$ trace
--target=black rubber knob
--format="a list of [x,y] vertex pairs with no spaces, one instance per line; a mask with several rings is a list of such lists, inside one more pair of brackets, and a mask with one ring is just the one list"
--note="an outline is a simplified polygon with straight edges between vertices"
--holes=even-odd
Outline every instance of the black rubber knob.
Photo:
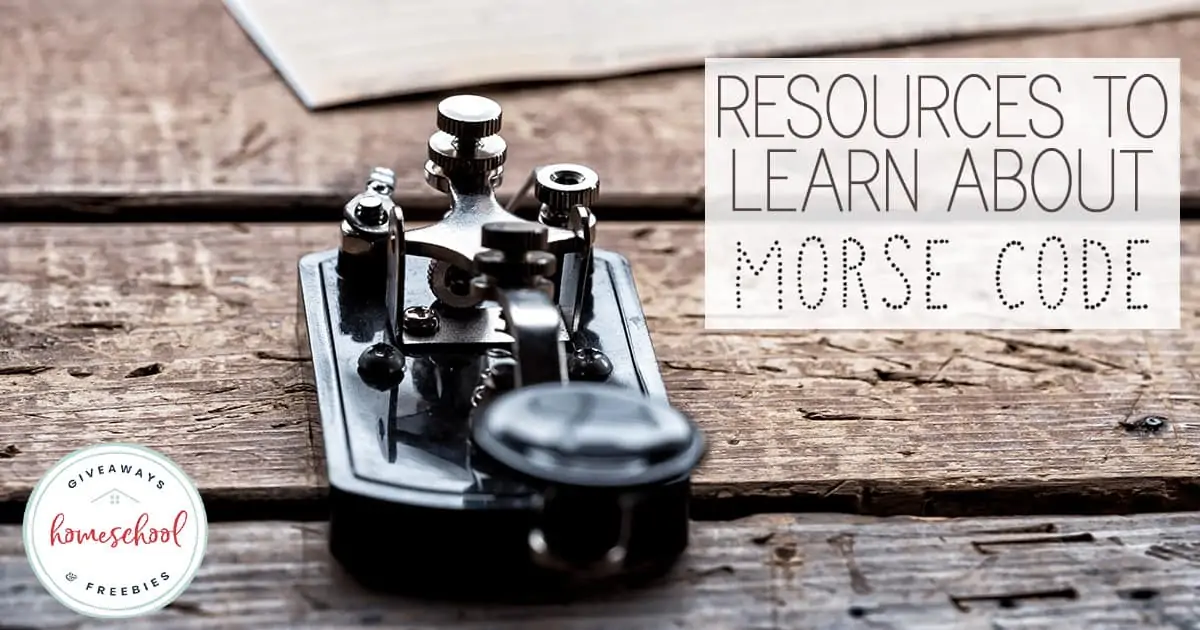
[[660,484],[688,475],[704,454],[704,441],[701,433],[691,420],[668,405],[656,402],[634,391],[610,385],[589,383],[551,383],[517,389],[499,398],[489,406],[474,425],[474,439],[479,448],[502,464],[526,476],[556,486],[617,489]]
[[669,406],[644,397],[639,392],[606,384],[578,383],[551,383],[519,388],[496,398],[473,424],[475,446],[497,462],[524,477],[542,492],[542,505],[531,535],[531,549],[538,562],[580,576],[627,573],[648,566],[669,567],[687,545],[690,474],[706,450],[701,432],[686,416]]
[[546,227],[540,224],[525,221],[490,222],[482,226],[481,245],[486,248],[498,250],[508,255],[515,254],[519,257],[528,251],[544,251],[548,246],[548,231]]

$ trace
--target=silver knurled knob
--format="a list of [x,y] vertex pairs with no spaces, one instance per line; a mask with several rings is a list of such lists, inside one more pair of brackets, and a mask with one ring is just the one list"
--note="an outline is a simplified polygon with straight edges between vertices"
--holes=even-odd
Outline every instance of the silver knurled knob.
[[475,140],[499,134],[502,124],[502,109],[498,103],[485,97],[474,95],[457,95],[446,98],[438,104],[437,127],[440,131],[458,138]]
[[556,164],[539,168],[536,178],[534,190],[536,198],[542,203],[554,209],[564,210],[580,205],[590,207],[598,199],[600,181],[598,176],[592,169],[576,164]]
[[440,130],[431,136],[428,145],[428,159],[447,174],[463,172],[482,173],[494,171],[506,162],[507,144],[500,135],[492,135],[476,140],[460,138]]

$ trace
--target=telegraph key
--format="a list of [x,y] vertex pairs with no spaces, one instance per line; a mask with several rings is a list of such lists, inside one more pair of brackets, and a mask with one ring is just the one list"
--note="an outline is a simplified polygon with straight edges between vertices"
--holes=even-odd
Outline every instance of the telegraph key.
[[533,191],[541,204],[536,223],[516,216],[496,200],[507,154],[499,104],[480,96],[459,95],[441,101],[424,168],[425,181],[448,197],[449,209],[439,223],[406,230],[402,209],[393,201],[394,172],[378,167],[344,209],[340,249],[306,255],[299,263],[302,349],[311,356],[330,487],[330,544],[333,555],[357,578],[375,587],[494,593],[512,586],[601,584],[625,578],[655,576],[668,570],[687,545],[690,474],[705,452],[703,436],[689,419],[669,406],[628,262],[618,254],[594,247],[597,222],[591,210],[599,191],[598,174],[583,165],[559,164],[536,168],[510,205]]

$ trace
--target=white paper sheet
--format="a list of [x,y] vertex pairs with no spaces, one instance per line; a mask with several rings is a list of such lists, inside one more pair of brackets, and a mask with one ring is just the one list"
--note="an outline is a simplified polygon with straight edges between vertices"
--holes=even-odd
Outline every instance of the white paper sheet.
[[456,0],[224,0],[229,9],[307,106],[315,109],[374,98],[500,82],[601,77],[655,69],[700,65],[705,57],[802,55],[925,39],[1017,30],[1041,30],[1112,25],[1200,12],[1200,0],[843,0],[834,3],[803,0]]

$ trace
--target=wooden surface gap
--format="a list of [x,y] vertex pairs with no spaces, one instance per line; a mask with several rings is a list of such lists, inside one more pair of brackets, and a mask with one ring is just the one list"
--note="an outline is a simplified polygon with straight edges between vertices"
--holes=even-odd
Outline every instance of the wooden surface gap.
[[[244,223],[327,223],[340,221],[343,206],[350,196],[315,195],[277,195],[249,193],[245,195],[157,196],[0,196],[0,225],[15,223]],[[595,208],[598,219],[604,223],[650,221],[659,222],[704,221],[704,201],[702,191],[693,198],[684,200],[676,196],[644,195],[627,195],[602,201]],[[409,198],[400,195],[397,201],[410,221],[434,221],[440,219],[448,208],[445,204],[425,197]],[[1180,199],[1180,217],[1182,221],[1200,221],[1200,197],[1185,196]],[[517,215],[532,220],[537,216],[537,206],[531,199],[517,207]],[[507,204],[509,197],[502,195],[501,202]]]
[[[0,195],[0,223],[167,223],[200,222],[271,223],[336,222],[340,220],[343,206],[353,194],[331,195],[274,194],[249,192],[245,194],[183,195]],[[702,220],[704,216],[702,191],[693,198],[682,198],[677,195],[617,195],[602,198],[595,208],[598,219],[605,222],[640,221],[681,221]],[[405,210],[406,219],[414,221],[431,221],[440,219],[449,207],[446,200],[433,197],[398,194],[395,200]],[[538,206],[533,198],[527,198],[517,208],[517,215],[530,219],[536,218]],[[510,189],[498,196],[502,204],[509,204]]]
[[[974,518],[1060,516],[1064,515],[1095,516],[1118,516],[1149,511],[1166,514],[1200,511],[1200,498],[1190,483],[1171,484],[1164,481],[1170,493],[1184,496],[1172,503],[1151,498],[1147,504],[1115,503],[1108,496],[1085,496],[1071,489],[1040,496],[1034,501],[1022,502],[1026,491],[1016,489],[1014,500],[998,499],[994,490],[952,496],[933,493],[922,501],[901,502],[851,495],[816,496],[809,494],[774,496],[754,495],[755,489],[748,486],[737,488],[738,495],[701,487],[691,501],[690,518],[695,523],[722,523],[760,516],[787,514],[820,514],[884,518],[921,517],[935,514],[939,517]],[[259,498],[235,488],[226,489],[202,488],[207,520],[212,523],[244,523],[273,520],[304,522],[325,522],[329,517],[324,487],[298,492],[271,492]],[[23,523],[27,492],[0,501],[0,526]],[[1099,479],[1095,483],[1102,484],[1108,480]]]

